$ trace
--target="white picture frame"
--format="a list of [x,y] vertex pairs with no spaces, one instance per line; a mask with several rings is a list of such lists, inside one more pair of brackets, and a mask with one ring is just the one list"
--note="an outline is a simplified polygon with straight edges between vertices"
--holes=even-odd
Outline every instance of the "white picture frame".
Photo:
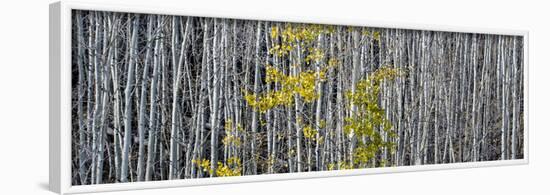
[[[361,175],[418,171],[485,167],[494,166],[521,165],[529,163],[529,97],[529,74],[529,32],[524,30],[492,29],[444,26],[352,20],[348,19],[344,20],[332,18],[303,18],[284,16],[279,16],[274,13],[251,14],[245,13],[236,13],[228,10],[224,12],[194,9],[182,7],[144,7],[133,5],[62,1],[50,4],[50,32],[49,91],[50,95],[49,109],[49,148],[50,153],[49,162],[49,183],[51,191],[62,194],[144,189],[220,184],[269,181],[327,177]],[[71,62],[71,13],[73,9],[159,14],[245,19],[294,22],[347,25],[392,28],[478,33],[484,33],[523,36],[524,42],[524,113],[524,158],[515,160],[477,162],[446,164],[393,167],[347,170],[294,173],[247,176],[192,179],[188,180],[174,180],[109,184],[71,186]]]

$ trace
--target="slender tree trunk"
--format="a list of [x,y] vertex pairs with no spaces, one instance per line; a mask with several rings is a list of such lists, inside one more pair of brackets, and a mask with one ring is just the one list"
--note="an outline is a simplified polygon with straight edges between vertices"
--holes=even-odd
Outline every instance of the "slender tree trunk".
[[141,87],[141,91],[138,116],[138,135],[139,141],[137,171],[137,181],[144,181],[145,177],[145,146],[146,116],[147,116],[146,109],[147,93],[148,89],[147,85],[149,82],[149,72],[151,53],[153,38],[152,32],[154,23],[154,17],[149,14],[147,25],[147,32],[146,55],[144,63],[142,78]]
[[[188,36],[191,26],[191,17],[188,17],[186,21],[184,33],[182,39],[180,51],[180,55],[179,59],[175,65],[177,64],[176,69],[174,82],[173,87],[172,95],[173,99],[172,106],[172,117],[170,139],[170,160],[169,175],[169,179],[178,179],[178,167],[179,155],[177,151],[178,143],[178,130],[180,126],[177,121],[178,113],[179,95],[179,91],[182,80],[183,57],[186,47]],[[177,20],[173,22],[174,33],[177,33],[177,29],[176,26]],[[173,54],[175,56],[175,48],[172,48]],[[176,47],[175,43],[172,47]]]
[[137,38],[139,23],[140,15],[132,15],[135,17],[132,21],[133,27],[128,30],[132,30],[132,33],[130,41],[129,60],[127,76],[127,80],[125,92],[125,115],[124,119],[125,123],[124,139],[123,141],[124,145],[122,153],[121,168],[121,182],[128,182],[128,177],[129,161],[131,150],[130,146],[132,139],[132,107],[134,83],[134,72],[136,64],[137,52]]
[[[151,84],[150,89],[150,105],[149,126],[148,137],[147,158],[147,162],[145,174],[145,181],[151,181],[154,170],[153,171],[155,160],[155,149],[158,131],[157,126],[157,105],[158,99],[157,94],[160,65],[160,49],[159,47],[164,44],[162,43],[163,39],[155,39],[154,43],[153,60],[153,72]],[[157,17],[157,29],[161,24],[161,17]]]
[[218,60],[218,20],[214,19],[213,29],[214,31],[213,35],[212,60],[213,87],[212,92],[212,102],[211,100],[212,106],[210,111],[211,113],[211,143],[210,147],[211,157],[210,161],[211,163],[211,171],[210,177],[216,177],[217,166],[218,158],[218,130],[219,126],[218,125],[219,101],[220,79],[220,75],[221,64]]
[[111,85],[109,77],[111,74],[111,68],[113,64],[111,57],[113,54],[113,48],[111,44],[115,41],[114,33],[117,29],[116,23],[112,22],[116,20],[116,15],[113,15],[107,22],[104,18],[104,31],[103,44],[104,48],[103,50],[108,56],[103,56],[102,63],[104,69],[102,73],[103,74],[102,101],[100,129],[98,133],[98,152],[96,172],[96,183],[100,185],[103,181],[104,153],[105,144],[104,143],[106,131],[108,116],[109,104],[110,98],[113,94],[110,94],[111,89]]
[[512,59],[512,74],[515,75],[511,78],[513,79],[511,85],[512,83],[512,118],[511,151],[511,155],[510,159],[516,159],[517,152],[516,151],[517,143],[516,138],[517,134],[518,116],[519,111],[518,108],[519,106],[517,105],[518,99],[517,95],[518,91],[518,86],[517,84],[518,80],[518,76],[517,57],[517,38],[513,38],[513,45],[512,50],[513,48]]
[[78,101],[77,109],[78,121],[79,143],[79,156],[78,154],[79,164],[78,171],[81,184],[86,184],[86,169],[85,165],[86,161],[86,156],[85,149],[86,143],[85,120],[83,114],[84,90],[85,82],[84,84],[85,71],[83,63],[84,55],[84,51],[83,44],[85,44],[84,40],[82,15],[81,11],[77,11],[76,15],[77,25],[77,55],[78,77]]
[[[256,175],[257,173],[257,159],[256,142],[257,142],[256,138],[256,134],[259,128],[258,125],[258,121],[259,115],[258,111],[254,108],[252,115],[252,123],[251,125],[252,139],[250,143],[251,145],[251,165],[250,169],[252,170],[251,174]],[[259,92],[260,78],[260,54],[261,28],[261,22],[259,21],[257,25],[256,34],[256,42],[255,67],[253,92],[256,94],[260,93]]]

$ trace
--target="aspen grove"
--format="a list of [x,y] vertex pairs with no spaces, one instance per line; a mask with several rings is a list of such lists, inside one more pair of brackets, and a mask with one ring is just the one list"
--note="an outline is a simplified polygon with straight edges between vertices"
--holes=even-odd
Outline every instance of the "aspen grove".
[[523,159],[524,143],[524,69],[523,38],[518,36],[310,24],[264,21],[73,10],[72,18],[72,185],[78,185],[285,173],[484,161]]

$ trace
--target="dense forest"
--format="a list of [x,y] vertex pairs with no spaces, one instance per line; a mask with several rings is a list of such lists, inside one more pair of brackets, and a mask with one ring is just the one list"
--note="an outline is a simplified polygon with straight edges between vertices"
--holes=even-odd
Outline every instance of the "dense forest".
[[72,21],[72,184],[77,185],[284,173],[500,160],[523,159],[524,113],[523,37],[516,36],[293,23],[74,10]]

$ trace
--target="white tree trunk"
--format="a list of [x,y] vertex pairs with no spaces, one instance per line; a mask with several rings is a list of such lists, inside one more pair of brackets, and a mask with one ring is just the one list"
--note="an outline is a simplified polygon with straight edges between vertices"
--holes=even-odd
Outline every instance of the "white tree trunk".
[[139,27],[139,23],[140,15],[134,15],[132,31],[132,35],[130,41],[130,47],[129,54],[130,52],[129,60],[127,76],[127,80],[125,92],[125,116],[124,120],[125,124],[124,127],[125,127],[123,144],[124,144],[122,153],[121,168],[121,182],[128,182],[128,178],[129,174],[128,172],[129,166],[129,159],[131,151],[132,131],[132,98],[132,94],[134,87],[134,73],[136,64],[137,52],[137,36]]

